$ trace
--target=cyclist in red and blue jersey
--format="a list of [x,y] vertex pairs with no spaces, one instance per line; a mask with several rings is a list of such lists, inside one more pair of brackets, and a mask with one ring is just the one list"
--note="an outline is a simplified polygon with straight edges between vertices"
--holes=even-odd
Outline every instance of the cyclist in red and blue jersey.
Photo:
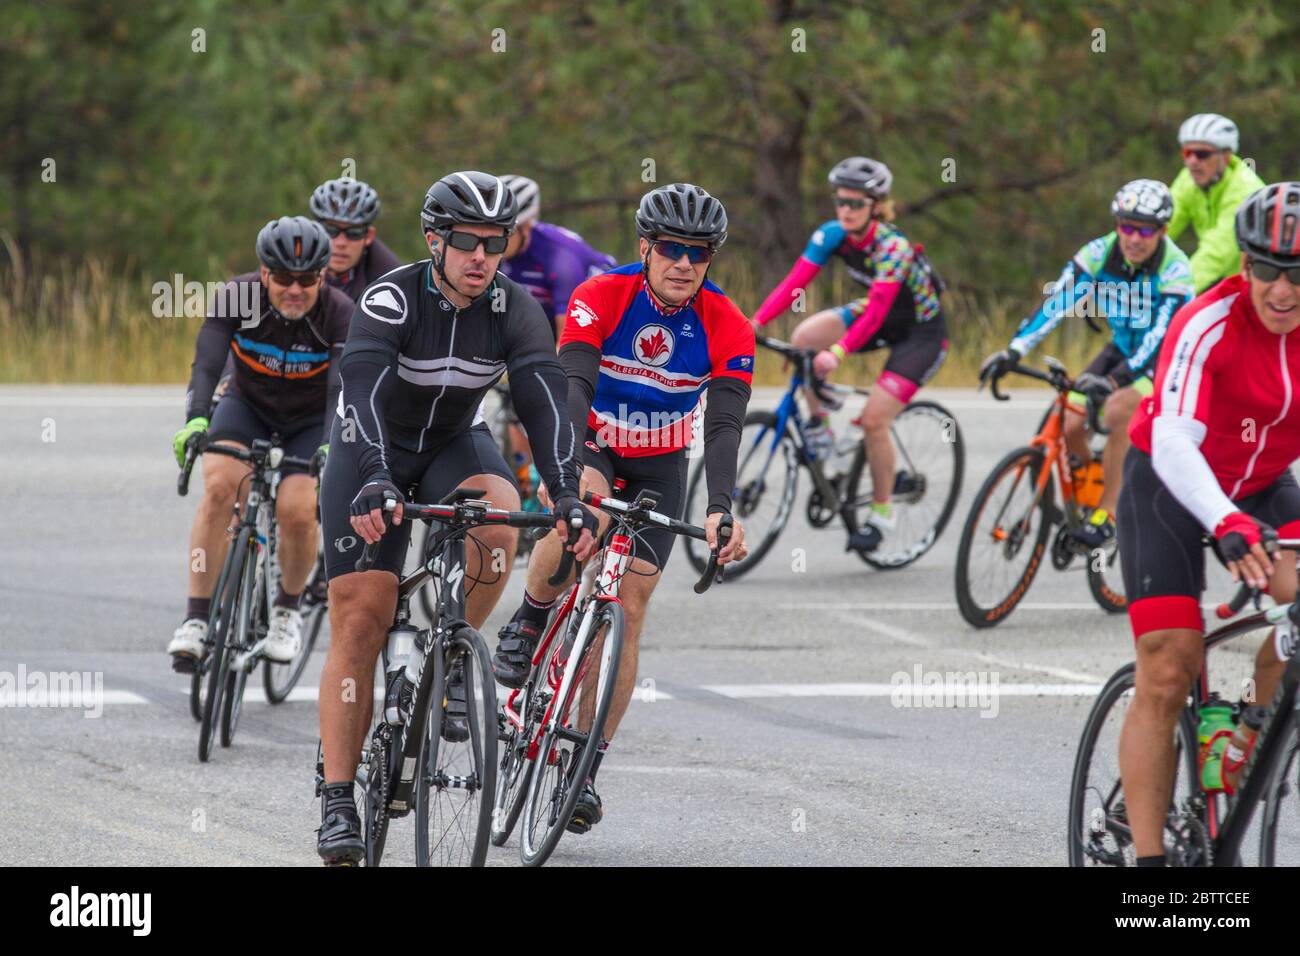
[[[582,489],[608,496],[617,479],[627,482],[619,497],[634,501],[645,490],[659,493],[658,511],[680,518],[685,500],[687,449],[702,396],[707,396],[702,429],[709,500],[705,525],[710,548],[716,545],[720,520],[730,513],[742,424],[751,389],[755,336],[743,313],[706,276],[712,257],[727,237],[727,216],[720,202],[698,186],[677,183],[655,189],[642,198],[636,217],[641,261],[583,282],[573,294],[560,344],[560,360],[569,379],[569,416],[577,428],[587,422]],[[624,648],[604,741],[568,829],[585,833],[604,814],[593,782],[606,748],[626,711],[636,684],[638,645],[646,605],[659,580],[676,536],[654,529],[637,537],[620,593],[625,615]],[[554,534],[536,545],[530,560],[524,601],[504,629],[492,665],[499,681],[508,687],[521,687],[550,609],[563,590],[547,583],[561,556],[562,539]],[[745,558],[743,527],[736,521],[730,541],[720,552],[719,564]]]
[[[947,355],[947,334],[939,299],[944,286],[918,244],[913,244],[892,224],[893,210],[889,195],[893,175],[884,163],[864,157],[849,157],[832,168],[827,179],[835,189],[836,219],[822,224],[812,236],[800,259],[752,317],[755,329],[767,324],[799,300],[822,267],[835,255],[845,262],[851,279],[869,289],[867,296],[816,314],[801,322],[791,337],[797,347],[820,350],[814,362],[815,375],[828,377],[849,353],[888,348],[891,352],[860,419],[873,480],[873,506],[866,525],[850,541],[851,549],[873,551],[893,522],[891,499],[895,484],[895,454],[890,436],[890,423],[921,387],[935,375]],[[834,442],[815,391],[807,389],[810,419],[805,435],[816,453],[828,453]]]
[[554,323],[557,342],[564,325],[565,311],[575,289],[585,280],[614,268],[618,263],[613,257],[592,247],[577,233],[560,226],[540,221],[540,188],[534,180],[520,175],[505,175],[500,178],[514,194],[519,211],[518,224],[510,239],[500,271],[526,289],[538,300],[547,316]]
[[[1300,182],[1282,182],[1255,192],[1239,207],[1235,226],[1243,270],[1199,295],[1177,313],[1161,348],[1153,395],[1142,402],[1130,426],[1131,448],[1125,460],[1118,529],[1129,615],[1136,643],[1136,686],[1120,738],[1120,766],[1128,817],[1139,865],[1165,865],[1164,824],[1174,778],[1174,730],[1192,685],[1201,672],[1204,656],[1201,596],[1204,589],[1203,534],[1212,533],[1233,577],[1268,591],[1281,604],[1296,596],[1295,554],[1286,550],[1270,557],[1262,543],[1276,531],[1284,538],[1300,538],[1300,490],[1289,468],[1300,455]],[[1255,702],[1270,701],[1297,641],[1292,627],[1283,623],[1261,647],[1254,663]],[[1250,750],[1233,761],[1231,749],[1224,757],[1225,772],[1243,764]]]

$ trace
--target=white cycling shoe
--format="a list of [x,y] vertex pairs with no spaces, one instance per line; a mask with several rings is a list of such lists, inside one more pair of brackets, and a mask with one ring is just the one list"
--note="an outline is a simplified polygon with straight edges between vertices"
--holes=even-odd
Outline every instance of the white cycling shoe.
[[192,673],[197,662],[201,661],[205,653],[205,640],[208,629],[208,621],[192,617],[175,630],[172,640],[168,643],[167,652],[173,657],[173,669],[179,672]]
[[290,663],[300,650],[302,645],[301,631],[302,619],[300,611],[288,608],[277,607],[272,608],[267,637],[263,649],[264,656],[277,663]]

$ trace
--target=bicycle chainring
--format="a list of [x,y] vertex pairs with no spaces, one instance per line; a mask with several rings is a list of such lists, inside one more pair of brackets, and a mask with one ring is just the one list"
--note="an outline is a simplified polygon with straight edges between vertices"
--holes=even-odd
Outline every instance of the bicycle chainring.
[[1051,554],[1051,563],[1056,570],[1062,571],[1068,568],[1077,554],[1074,544],[1069,536],[1070,529],[1068,525],[1062,525],[1057,531],[1052,543]]
[[806,507],[806,518],[814,528],[823,528],[833,521],[838,512],[834,507],[825,503],[819,491],[814,487],[809,496]]
[[1211,865],[1212,861],[1209,839],[1204,826],[1195,811],[1190,806],[1176,816],[1172,815],[1166,822],[1166,832],[1173,841],[1167,852],[1169,866],[1188,867],[1202,867]]

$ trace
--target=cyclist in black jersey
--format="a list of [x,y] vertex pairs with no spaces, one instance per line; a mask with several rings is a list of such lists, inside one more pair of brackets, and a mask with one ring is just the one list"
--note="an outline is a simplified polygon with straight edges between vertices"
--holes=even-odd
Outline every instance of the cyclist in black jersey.
[[[205,431],[212,442],[249,449],[253,441],[279,434],[282,447],[293,457],[310,458],[322,443],[339,391],[339,362],[353,305],[344,293],[320,281],[331,249],[325,229],[304,217],[285,217],[268,223],[256,238],[260,270],[235,277],[215,296],[198,336],[186,404],[186,424],[172,439],[178,464],[183,462],[188,438]],[[225,456],[207,453],[202,459],[204,490],[191,532],[190,555],[204,554],[202,563],[192,559],[186,617],[168,646],[176,670],[190,673],[204,652],[211,598],[228,544],[227,528],[240,483],[247,477],[249,465]],[[276,511],[281,540],[278,555],[282,576],[272,612],[265,653],[271,660],[290,661],[299,649],[301,621],[297,603],[317,555],[315,481],[287,465],[277,492]],[[230,385],[209,416],[215,386],[227,354],[234,361]]]
[[[567,410],[568,382],[555,353],[550,324],[530,293],[497,272],[516,213],[515,199],[496,176],[472,171],[449,174],[430,187],[420,217],[432,258],[400,268],[367,288],[358,305],[341,363],[343,386],[321,488],[332,639],[321,681],[320,708],[325,774],[318,852],[326,860],[357,859],[363,851],[352,783],[374,704],[369,693],[344,694],[346,687],[368,687],[393,614],[410,528],[402,519],[403,500],[435,501],[460,485],[481,488],[494,507],[517,510],[521,502],[509,468],[477,412],[485,392],[508,370],[516,407],[537,456],[537,467],[554,494],[556,516],[582,515],[584,530],[572,549],[583,560],[594,550],[595,519],[578,501],[579,444]],[[513,562],[517,531],[504,527],[475,529],[466,557],[466,617],[471,626],[482,627],[504,588]],[[366,543],[381,542],[374,570],[358,573],[353,569]],[[464,710],[464,686],[450,686],[448,710],[453,727]],[[386,498],[398,503],[391,528],[381,509]]]
[[331,252],[326,279],[357,301],[367,286],[401,264],[397,257],[376,235],[374,224],[382,207],[377,192],[367,183],[345,177],[324,182],[315,189],[310,200],[310,211],[322,224],[331,237]]

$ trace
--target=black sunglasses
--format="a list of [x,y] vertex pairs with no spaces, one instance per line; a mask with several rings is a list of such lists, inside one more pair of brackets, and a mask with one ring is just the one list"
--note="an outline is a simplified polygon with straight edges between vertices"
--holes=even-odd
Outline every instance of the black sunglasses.
[[1290,284],[1300,287],[1300,265],[1288,267],[1279,266],[1262,260],[1254,259],[1248,261],[1248,267],[1252,276],[1259,281],[1271,283],[1277,280],[1280,276],[1285,275]]
[[359,240],[365,238],[368,232],[369,226],[365,225],[350,227],[345,229],[330,223],[322,223],[328,235],[332,238],[336,237],[341,233],[351,240]]
[[442,234],[448,244],[453,248],[466,252],[473,252],[481,243],[486,254],[493,255],[504,253],[510,240],[506,235],[483,237],[470,233],[451,230]]
[[285,288],[292,286],[295,282],[304,289],[310,288],[316,285],[321,277],[320,273],[293,273],[285,271],[273,271],[269,273],[274,283]]
[[707,263],[711,261],[713,252],[708,246],[695,246],[677,242],[658,240],[653,245],[653,249],[659,255],[676,263],[684,254],[692,265]]
[[858,198],[853,198],[833,196],[833,200],[836,207],[844,207],[856,210],[864,208],[868,205],[869,200]]

